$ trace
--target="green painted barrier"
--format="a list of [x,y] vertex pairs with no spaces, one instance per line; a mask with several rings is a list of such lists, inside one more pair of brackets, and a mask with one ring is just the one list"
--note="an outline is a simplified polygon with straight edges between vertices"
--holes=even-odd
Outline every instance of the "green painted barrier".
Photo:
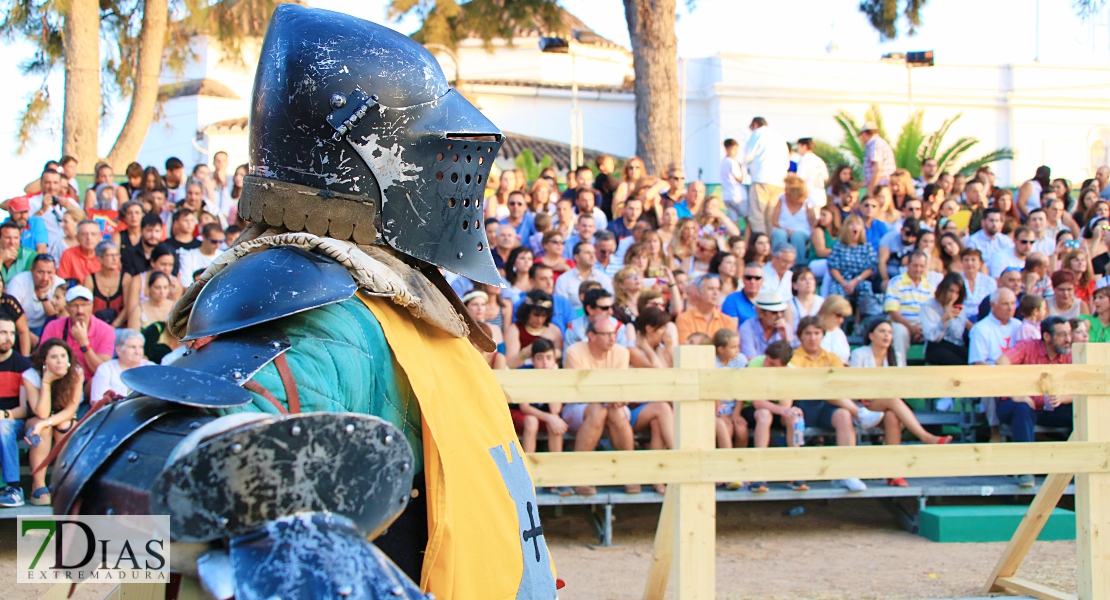
[[[983,505],[979,506],[941,506],[924,508],[918,515],[920,535],[933,541],[946,543],[961,542],[1008,542],[1012,537],[1029,507],[1021,505]],[[1043,541],[1074,540],[1076,536],[1075,512],[1056,507],[1037,539]]]

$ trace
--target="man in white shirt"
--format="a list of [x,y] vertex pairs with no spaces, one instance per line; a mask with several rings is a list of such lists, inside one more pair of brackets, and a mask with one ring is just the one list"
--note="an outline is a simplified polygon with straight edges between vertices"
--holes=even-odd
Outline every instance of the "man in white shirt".
[[988,264],[988,271],[991,277],[998,278],[1007,267],[1021,269],[1025,267],[1026,260],[1031,252],[1036,242],[1035,234],[1027,226],[1021,226],[1016,229],[1014,233],[1015,242],[1012,248],[995,252]]
[[752,182],[749,192],[749,224],[753,232],[771,233],[768,227],[770,221],[769,213],[779,197],[784,193],[784,179],[789,168],[789,149],[785,140],[780,134],[769,127],[767,121],[761,117],[755,117],[749,127],[751,131],[744,153],[744,161]]
[[206,269],[220,254],[219,250],[225,239],[225,234],[218,222],[205,224],[201,231],[201,246],[192,249],[179,251],[180,269],[179,278],[186,288],[193,283],[195,271]]
[[1031,211],[1028,217],[1027,224],[1034,236],[1034,241],[1032,252],[1038,252],[1047,256],[1051,256],[1055,253],[1056,243],[1055,235],[1050,234],[1048,230],[1048,219],[1045,210],[1040,207]]
[[24,311],[29,329],[37,336],[41,335],[47,316],[57,316],[52,300],[55,288],[65,284],[65,280],[57,276],[53,259],[48,255],[38,255],[32,264],[31,270],[16,274],[7,284],[5,292],[18,300]]
[[601,270],[611,278],[623,267],[623,262],[620,257],[616,257],[617,246],[617,242],[615,237],[612,232],[605,230],[596,232],[593,237],[598,261],[595,267]]
[[1001,232],[1003,221],[1001,213],[997,208],[992,207],[985,210],[982,222],[982,229],[969,237],[966,247],[980,250],[984,261],[988,265],[992,263],[992,259],[995,253],[1012,248],[1014,244],[1010,238]]
[[588,242],[580,242],[575,246],[573,256],[576,263],[576,268],[565,272],[557,279],[554,289],[554,294],[565,298],[569,301],[576,311],[582,308],[581,300],[579,296],[579,286],[586,281],[597,281],[608,293],[613,293],[613,286],[612,279],[601,270],[596,268],[596,253],[594,245]]
[[764,277],[761,290],[774,290],[785,300],[793,297],[792,281],[793,275],[792,268],[796,259],[796,249],[788,242],[780,242],[772,248],[772,259],[765,264],[763,270]]
[[1104,166],[1100,166],[1096,171],[1095,178],[1099,185],[1100,195],[1101,199],[1110,200],[1110,167]]
[[575,207],[578,214],[591,214],[594,219],[596,229],[607,229],[608,221],[601,209],[595,205],[595,191],[591,188],[584,186],[577,188],[575,199]]
[[[969,365],[994,365],[1004,352],[1017,344],[1017,336],[1022,326],[1021,321],[1013,318],[1016,307],[1017,299],[1013,291],[1007,288],[999,288],[990,295],[991,313],[972,327],[969,336]],[[996,398],[983,398],[983,404],[988,423],[993,428],[999,427],[999,420],[995,411],[996,405]]]
[[[743,185],[745,177],[743,165],[739,159],[740,146],[736,140],[729,138],[724,141],[725,156],[722,160],[720,166],[720,180],[722,199],[726,206],[730,218],[735,221],[740,216],[747,218],[749,211],[748,189]],[[691,212],[696,209],[691,208]]]
[[805,181],[809,190],[808,203],[818,210],[827,204],[826,184],[829,172],[826,163],[813,152],[814,143],[812,138],[802,138],[797,141],[797,151],[800,156],[797,167],[797,175]]
[[211,180],[215,204],[217,205],[220,215],[226,219],[230,219],[230,213],[236,202],[230,197],[235,182],[227,177],[228,157],[225,151],[217,151],[213,156],[213,162],[211,170]]

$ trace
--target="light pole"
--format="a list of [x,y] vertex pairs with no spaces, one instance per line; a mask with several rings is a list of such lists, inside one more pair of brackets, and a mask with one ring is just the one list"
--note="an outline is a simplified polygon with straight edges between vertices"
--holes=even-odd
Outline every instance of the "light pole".
[[[578,102],[578,86],[576,68],[576,60],[577,54],[572,47],[569,39],[558,37],[540,37],[539,46],[542,53],[551,53],[568,54],[571,60],[572,73],[571,78],[572,103],[570,114],[571,133],[570,138],[570,171],[576,170],[578,166],[585,164],[584,157],[584,129],[582,115]],[[597,37],[595,33],[589,30],[574,30],[573,35],[577,43],[592,43]]]
[[904,53],[889,53],[885,54],[881,57],[881,61],[893,63],[901,63],[905,65],[907,72],[908,111],[912,119],[914,111],[912,83],[912,69],[915,67],[930,67],[934,66],[934,51],[920,51]]

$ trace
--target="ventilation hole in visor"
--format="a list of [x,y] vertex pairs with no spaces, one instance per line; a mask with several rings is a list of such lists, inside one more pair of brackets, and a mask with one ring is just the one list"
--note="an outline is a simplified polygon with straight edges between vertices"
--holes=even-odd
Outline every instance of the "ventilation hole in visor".
[[474,222],[474,226],[475,230],[479,229],[481,225],[479,220],[475,220]]
[[483,165],[484,163],[484,157],[479,157],[478,162],[479,165]]
[[487,154],[488,153],[492,152],[492,147],[487,147],[486,152],[487,150]]
[[451,150],[453,149],[453,145],[452,144],[448,144],[446,147],[447,150]]
[[470,200],[467,198],[463,200],[463,206],[465,207],[469,207],[470,205]]
[[480,208],[481,206],[481,198],[476,198],[474,202],[475,209],[476,208]]
[[459,155],[457,154],[453,155],[452,161],[457,163],[459,159]]
[[477,175],[477,176],[476,180],[478,184],[482,183],[482,175]]
[[462,228],[463,230],[467,230],[469,226],[469,221],[465,221],[465,219],[462,223]]
[[443,177],[443,173],[441,172],[437,172],[435,176],[437,181],[442,181]]
[[453,208],[456,206],[457,202],[455,198],[449,198],[448,203],[449,207]]
[[471,182],[471,176],[470,174],[466,174],[464,179],[466,184],[470,184]]
[[472,161],[472,156],[468,154],[469,155],[466,155],[465,159],[467,163],[471,163]]
[[477,245],[477,249],[478,251],[482,251],[484,248],[483,244],[480,241]]
[[444,155],[442,152],[437,154],[437,161],[442,161],[444,157]]
[[452,173],[451,175],[451,179],[452,183],[457,183],[458,179],[458,174],[456,173]]

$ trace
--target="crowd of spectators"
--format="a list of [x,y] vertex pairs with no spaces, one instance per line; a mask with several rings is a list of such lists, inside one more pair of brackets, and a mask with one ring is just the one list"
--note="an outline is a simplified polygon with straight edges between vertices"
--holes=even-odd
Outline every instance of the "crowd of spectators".
[[[80,165],[72,156],[47,163],[39,178],[27,184],[22,194],[0,203],[8,217],[0,226],[0,456],[4,485],[0,492],[0,506],[49,505],[51,500],[42,465],[53,446],[96,401],[130,393],[120,374],[127,369],[164,361],[181,347],[167,330],[166,321],[175,301],[236,237],[245,224],[236,218],[236,205],[248,167],[242,165],[228,173],[227,153],[216,152],[211,165],[197,164],[189,173],[180,159],[170,157],[161,167],[130,163],[120,184],[108,164]],[[19,441],[29,444],[29,466],[33,468],[31,492],[26,498],[20,482]],[[95,174],[92,184],[83,189],[76,176],[80,168]]]
[[[720,171],[720,195],[707,195],[703,181],[688,181],[681,166],[672,164],[661,173],[650,173],[637,156],[619,163],[607,154],[567,174],[563,192],[552,168],[530,183],[520,170],[505,170],[490,183],[485,224],[505,279],[503,290],[448,276],[453,287],[463,296],[478,289],[507,308],[487,311],[490,328],[503,327],[507,367],[534,368],[535,343],[556,357],[542,368],[667,368],[678,344],[713,344],[719,368],[802,367],[902,368],[914,348],[923,346],[924,363],[937,365],[1069,362],[1072,341],[1110,342],[1110,169],[1103,167],[1077,187],[1042,167],[1014,190],[998,187],[989,165],[970,173],[941,173],[934,158],[923,161],[918,178],[897,165],[890,145],[869,122],[858,133],[865,152],[860,181],[848,165],[826,165],[814,152],[811,138],[789,143],[763,118],[754,118],[746,144],[726,139]],[[921,425],[903,398],[830,399],[820,401],[719,403],[716,436],[719,447],[769,446],[772,426],[791,430],[796,421],[831,432],[841,446],[855,444],[857,428],[880,428],[884,444],[900,444],[904,430],[923,443],[948,443],[951,439]],[[670,447],[670,407],[663,403],[636,405],[610,403],[536,407],[512,407],[529,448],[535,448],[535,427],[547,427],[548,437],[575,431],[574,451],[634,447],[637,432],[650,433],[650,447]],[[1036,425],[1069,426],[1071,397],[976,399],[995,442],[1006,430],[1015,441],[1032,441]],[[724,482],[728,487],[767,491],[766,482]],[[859,479],[835,482],[851,491],[865,488]],[[954,399],[939,399],[936,408],[949,411]],[[905,487],[905,479],[892,478],[887,484]],[[1032,476],[1020,476],[1019,485],[1032,485]],[[805,443],[787,434],[786,444]]]

